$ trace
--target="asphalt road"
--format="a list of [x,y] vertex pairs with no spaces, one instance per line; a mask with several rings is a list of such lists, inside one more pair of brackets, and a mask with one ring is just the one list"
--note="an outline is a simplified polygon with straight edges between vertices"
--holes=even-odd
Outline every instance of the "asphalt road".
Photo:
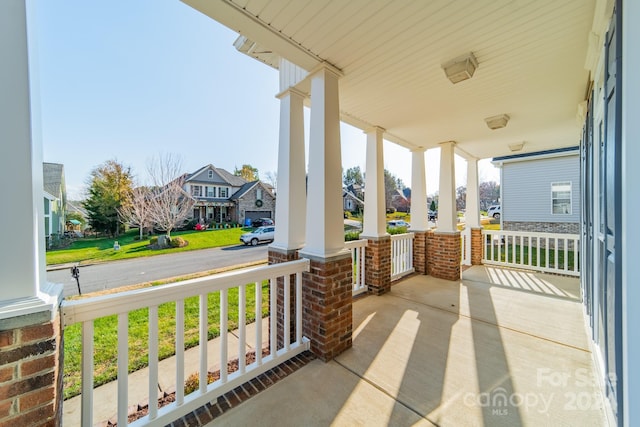
[[[264,244],[255,247],[242,245],[193,251],[162,255],[83,266],[79,268],[79,278],[82,294],[174,277],[236,265],[268,260],[268,245]],[[64,296],[78,295],[77,282],[71,275],[70,266],[58,269],[51,269],[47,273],[47,278],[49,282],[64,284]]]

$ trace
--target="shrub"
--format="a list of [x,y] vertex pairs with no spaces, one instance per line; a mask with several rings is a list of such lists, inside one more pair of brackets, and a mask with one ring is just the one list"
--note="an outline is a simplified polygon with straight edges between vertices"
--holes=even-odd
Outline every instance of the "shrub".
[[407,228],[405,227],[395,227],[391,228],[388,228],[387,231],[390,235],[402,234],[407,233]]
[[158,241],[158,236],[154,236],[150,238],[150,245],[156,245]]
[[181,237],[172,237],[169,243],[170,247],[175,248],[183,247],[187,245],[189,243]]
[[360,231],[349,231],[345,233],[345,241],[350,241],[359,240],[360,238]]

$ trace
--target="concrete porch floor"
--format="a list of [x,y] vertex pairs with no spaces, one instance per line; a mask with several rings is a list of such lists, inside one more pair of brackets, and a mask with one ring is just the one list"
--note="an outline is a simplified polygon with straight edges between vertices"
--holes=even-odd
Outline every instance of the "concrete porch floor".
[[209,425],[231,425],[310,426],[388,426],[428,425],[449,426],[606,426],[602,400],[596,382],[579,296],[578,279],[521,271],[477,266],[464,271],[462,281],[452,282],[415,275],[393,285],[390,293],[379,297],[369,296],[354,301],[353,347],[328,364],[315,360],[268,389],[218,417]]

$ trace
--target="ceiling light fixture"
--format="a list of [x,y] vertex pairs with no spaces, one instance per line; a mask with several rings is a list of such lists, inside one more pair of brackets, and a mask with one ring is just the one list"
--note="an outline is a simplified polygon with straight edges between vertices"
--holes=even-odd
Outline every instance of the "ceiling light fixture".
[[485,121],[488,127],[493,130],[503,128],[506,126],[510,118],[507,114],[503,114],[499,115],[486,118]]
[[514,152],[522,150],[522,149],[525,144],[525,143],[523,140],[522,142],[514,143],[508,145],[510,151]]
[[475,71],[478,66],[478,62],[473,53],[469,53],[460,57],[456,58],[442,66],[448,79],[454,84],[468,79],[472,77]]

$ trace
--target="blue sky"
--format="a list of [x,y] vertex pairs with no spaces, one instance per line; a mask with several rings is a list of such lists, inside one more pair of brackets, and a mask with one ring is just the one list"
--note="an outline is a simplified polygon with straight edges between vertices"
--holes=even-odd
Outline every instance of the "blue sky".
[[[259,169],[261,177],[277,169],[279,111],[277,71],[236,51],[232,44],[238,35],[177,0],[159,0],[61,1],[39,0],[37,4],[36,32],[37,36],[44,160],[64,164],[68,192],[71,199],[79,198],[93,168],[110,159],[115,159],[132,169],[142,184],[146,178],[146,167],[152,157],[160,153],[180,155],[184,172],[192,172],[209,163],[233,172],[234,167],[247,163]],[[344,124],[341,129],[343,167],[364,166],[365,135],[359,130]],[[385,167],[410,186],[411,155],[408,150],[385,142]],[[437,149],[427,151],[427,192],[436,192],[438,178]],[[481,180],[498,180],[498,173],[487,161],[481,161]],[[458,175],[458,186],[467,179],[462,169]]]

